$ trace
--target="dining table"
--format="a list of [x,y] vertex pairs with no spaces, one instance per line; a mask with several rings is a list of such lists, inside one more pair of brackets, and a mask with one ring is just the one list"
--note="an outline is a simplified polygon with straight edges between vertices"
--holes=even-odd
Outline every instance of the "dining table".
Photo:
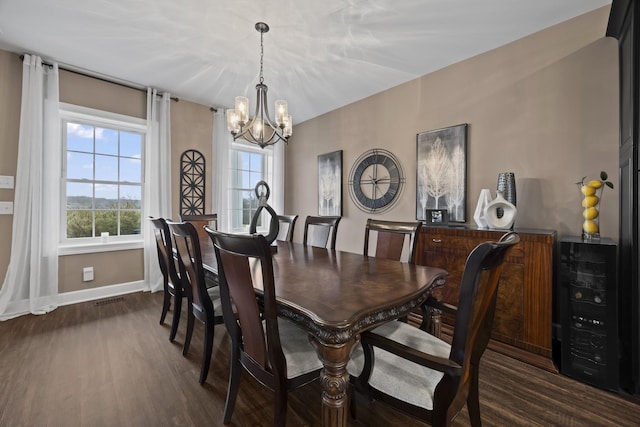
[[[349,375],[346,368],[353,350],[362,332],[406,315],[424,302],[434,288],[443,285],[447,272],[442,269],[377,258],[338,250],[309,246],[299,243],[275,241],[272,249],[276,298],[279,315],[293,322],[308,331],[310,339],[323,366],[320,376],[322,391],[322,426],[340,427],[348,425]],[[205,274],[217,278],[217,265],[213,246],[210,241],[200,246]],[[254,285],[259,292],[262,280],[254,277]]]

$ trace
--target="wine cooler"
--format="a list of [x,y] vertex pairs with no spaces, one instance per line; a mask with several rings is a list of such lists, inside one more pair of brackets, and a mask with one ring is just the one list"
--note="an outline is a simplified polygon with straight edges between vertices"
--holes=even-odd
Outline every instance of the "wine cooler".
[[595,241],[585,241],[580,237],[564,237],[560,243],[560,261],[558,266],[557,307],[560,318],[562,339],[561,348],[561,372],[568,376],[600,388],[617,391],[619,382],[618,361],[617,280],[617,248],[614,242],[609,239],[602,239]]

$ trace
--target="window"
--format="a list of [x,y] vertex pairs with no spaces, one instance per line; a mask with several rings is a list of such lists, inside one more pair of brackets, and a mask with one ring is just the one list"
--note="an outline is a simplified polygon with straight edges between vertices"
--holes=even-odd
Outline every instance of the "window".
[[[230,211],[231,227],[233,232],[248,232],[252,217],[258,208],[258,198],[255,193],[255,185],[262,180],[268,182],[272,192],[273,149],[269,147],[262,149],[258,147],[234,141],[230,154],[230,188],[231,196]],[[264,209],[257,225],[257,230],[261,232],[267,231],[270,220],[269,216]],[[274,201],[270,198],[267,202],[272,206]]]
[[115,118],[115,115],[92,111],[94,115],[69,112],[61,112],[62,120],[63,146],[64,154],[62,196],[62,240],[67,242],[100,241],[107,236],[109,241],[130,240],[141,240],[143,209],[143,180],[144,160],[143,153],[146,127],[141,124],[139,119]]

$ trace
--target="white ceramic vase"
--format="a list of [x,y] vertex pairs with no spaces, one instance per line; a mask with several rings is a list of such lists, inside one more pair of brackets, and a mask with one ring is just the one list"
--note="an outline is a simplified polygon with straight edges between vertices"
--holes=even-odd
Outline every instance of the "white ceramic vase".
[[479,228],[488,228],[488,224],[485,217],[485,211],[486,207],[492,200],[491,193],[489,189],[482,189],[479,196],[475,212],[473,218]]
[[[485,219],[489,228],[498,229],[511,229],[514,223],[517,211],[515,206],[504,198],[502,192],[498,191],[494,200],[487,204],[485,211]],[[500,218],[498,214],[498,209],[502,210],[502,215]]]

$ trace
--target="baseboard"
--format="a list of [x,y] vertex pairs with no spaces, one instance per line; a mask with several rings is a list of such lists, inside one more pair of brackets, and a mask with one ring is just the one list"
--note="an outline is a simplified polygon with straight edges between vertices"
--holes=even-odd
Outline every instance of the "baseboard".
[[147,287],[144,281],[139,281],[125,283],[69,292],[58,294],[58,304],[61,306],[96,300],[98,299],[107,298],[140,291],[149,291],[148,285]]
[[[57,300],[57,306],[62,306],[117,296],[130,293],[142,291],[149,291],[149,287],[142,280],[133,282],[106,286],[77,291],[62,293],[55,296],[41,297],[41,300],[35,305],[42,308],[39,312],[33,314],[44,314],[54,309]],[[30,313],[30,301],[27,299],[9,302],[5,311],[0,316],[0,321],[8,320],[23,315]]]

